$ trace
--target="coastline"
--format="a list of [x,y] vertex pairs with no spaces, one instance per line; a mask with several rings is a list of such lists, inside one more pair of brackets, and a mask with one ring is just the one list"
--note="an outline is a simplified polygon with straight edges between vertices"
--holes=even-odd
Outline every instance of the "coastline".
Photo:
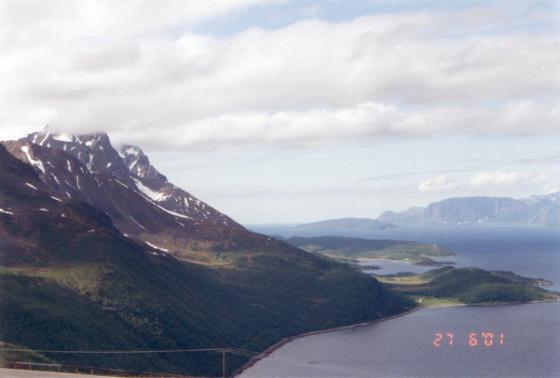
[[325,333],[347,329],[352,329],[372,325],[381,322],[401,317],[423,309],[425,307],[417,306],[407,311],[386,317],[365,322],[330,328],[307,332],[292,336],[289,336],[284,338],[267,348],[257,356],[250,358],[248,362],[243,365],[233,373],[232,377],[237,377],[260,360],[264,358],[270,357],[273,352],[289,342],[305,337]]
[[[418,267],[424,267],[429,268],[433,267],[434,269],[439,267],[446,266],[456,266],[458,263],[451,261],[439,261],[435,260],[440,257],[433,257],[425,256],[433,261],[433,263],[426,264],[424,263],[413,262],[409,259],[399,259],[381,258],[377,258],[358,257],[354,260],[358,261],[357,265],[366,268],[369,266],[360,264],[360,262],[369,262],[374,261],[396,263],[407,264]],[[451,256],[442,256],[441,258],[449,257],[450,258],[454,258],[457,256],[452,254]]]
[[491,303],[469,304],[444,305],[438,306],[423,306],[419,305],[413,309],[394,315],[370,321],[343,326],[330,328],[302,333],[297,335],[286,337],[264,350],[259,356],[251,357],[248,362],[243,365],[234,372],[232,377],[237,377],[259,361],[264,358],[270,357],[273,352],[289,342],[305,337],[325,333],[347,329],[353,329],[371,325],[390,320],[402,317],[423,309],[425,309],[459,307],[483,307],[504,306],[545,303],[551,303],[560,302],[559,300],[537,300],[539,301],[516,302]]
[[468,304],[464,303],[454,304],[441,305],[431,306],[418,306],[421,308],[438,308],[461,307],[476,307],[497,306],[520,305],[527,304],[550,303],[560,302],[560,300],[556,299],[551,299],[547,300],[537,300],[533,301],[515,302],[506,302],[484,303],[480,303]]

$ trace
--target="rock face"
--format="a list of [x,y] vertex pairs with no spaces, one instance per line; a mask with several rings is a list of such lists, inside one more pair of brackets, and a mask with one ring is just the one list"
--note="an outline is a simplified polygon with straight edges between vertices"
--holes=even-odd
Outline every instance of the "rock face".
[[384,213],[377,219],[401,225],[454,225],[477,224],[528,224],[555,227],[560,226],[560,191],[549,195],[533,196],[526,199],[519,200],[503,197],[478,197],[452,198],[430,204],[425,208],[414,208],[400,213],[388,212]]
[[471,197],[473,198],[453,198],[449,199],[429,205],[425,210],[423,216],[426,223],[452,224],[494,222],[523,222],[529,209],[523,202],[508,198]]
[[128,145],[122,146],[120,153],[112,146],[108,136],[103,133],[84,135],[62,135],[45,130],[14,142],[3,142],[9,152],[22,161],[32,165],[44,184],[59,198],[84,201],[106,213],[112,220],[118,229],[127,235],[147,242],[184,259],[202,262],[213,260],[212,252],[264,247],[272,243],[271,239],[251,232],[230,218],[194,196],[169,182],[166,177],[150,164],[149,159],[139,147]]

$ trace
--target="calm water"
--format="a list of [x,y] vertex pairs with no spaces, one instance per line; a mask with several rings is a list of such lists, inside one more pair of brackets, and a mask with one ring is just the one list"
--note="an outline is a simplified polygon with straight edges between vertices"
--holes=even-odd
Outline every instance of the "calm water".
[[[560,303],[533,304],[484,307],[465,307],[424,309],[402,317],[367,326],[310,336],[293,341],[274,352],[274,357],[264,359],[245,372],[242,377],[428,377],[509,377],[560,377]],[[496,335],[491,347],[482,345],[481,332],[504,333],[504,345],[499,345]],[[443,345],[437,348],[432,345],[436,332],[453,333],[453,346],[447,345],[447,339],[443,339]],[[477,331],[479,345],[472,347],[468,345],[468,334]]]
[[[553,289],[560,290],[560,229],[533,227],[473,227],[453,228],[418,228],[404,229],[382,232],[374,236],[378,238],[413,240],[436,243],[448,248],[457,254],[456,259],[444,258],[444,260],[456,261],[458,267],[469,266],[475,266],[492,270],[509,270],[522,275],[537,278],[544,278],[554,283]],[[422,272],[424,267],[417,269],[406,269],[405,265],[402,271]],[[394,273],[388,270],[384,272],[378,270],[378,274]]]
[[[456,262],[458,266],[475,266],[492,270],[509,270],[522,275],[537,278],[543,278],[555,283],[554,290],[560,290],[560,228],[531,227],[515,226],[500,226],[468,227],[415,227],[378,231],[368,234],[351,235],[357,237],[376,239],[406,240],[435,243],[448,248],[457,254],[456,259],[444,258]],[[421,273],[428,269],[421,267],[412,267],[407,264],[401,265],[382,262],[372,262],[372,264],[384,267],[386,271],[377,271],[376,274],[390,274],[402,271]],[[260,232],[280,235],[287,237],[292,236],[280,228],[271,229],[263,227],[254,229]]]
[[[399,318],[352,330],[344,330],[306,337],[287,344],[275,352],[275,357],[263,360],[244,373],[242,377],[509,377],[560,377],[560,303],[535,304],[483,307],[467,307],[424,309]],[[400,240],[413,240],[438,243],[456,252],[457,256],[454,260],[460,266],[475,266],[496,270],[508,270],[531,277],[540,277],[554,282],[554,289],[560,290],[560,234],[557,229],[533,228],[474,228],[404,229],[379,233],[372,237]],[[504,333],[504,345],[470,347],[467,342],[469,332],[483,332]],[[385,274],[403,271],[423,272],[426,267],[415,267],[408,264],[375,261],[371,264],[382,266],[383,270],[374,273]],[[435,348],[432,343],[435,332],[453,332],[455,345]]]
[[[386,275],[398,273],[403,272],[409,272],[417,274],[423,273],[429,270],[437,268],[437,267],[428,266],[423,266],[415,265],[403,262],[374,259],[361,259],[358,264],[363,267],[362,269],[364,272],[382,275]],[[450,257],[445,259],[447,261],[451,261],[455,262],[458,260]],[[368,266],[375,266],[381,269],[368,269]]]

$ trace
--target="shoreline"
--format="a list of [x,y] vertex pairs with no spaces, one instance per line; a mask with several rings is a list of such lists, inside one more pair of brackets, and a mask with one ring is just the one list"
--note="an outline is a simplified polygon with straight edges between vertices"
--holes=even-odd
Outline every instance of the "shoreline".
[[418,306],[421,308],[438,308],[461,307],[485,307],[502,306],[517,305],[530,304],[547,303],[551,303],[560,302],[560,300],[556,299],[551,299],[547,300],[539,300],[519,302],[507,302],[485,303],[481,303],[467,304],[463,303],[457,304],[439,305],[433,306]]
[[537,300],[539,301],[516,302],[492,303],[468,304],[445,305],[437,306],[423,306],[419,305],[413,309],[397,314],[386,317],[365,322],[313,331],[306,332],[301,334],[286,337],[267,348],[257,356],[250,358],[248,362],[243,365],[234,372],[232,377],[237,377],[245,371],[253,366],[260,360],[271,356],[273,352],[288,343],[304,337],[347,329],[354,329],[359,327],[363,327],[394,319],[399,318],[424,309],[463,307],[482,307],[505,306],[516,305],[560,302],[559,300]]
[[407,311],[397,314],[382,318],[369,321],[342,326],[306,332],[292,336],[289,336],[284,338],[267,348],[257,356],[250,358],[248,362],[243,365],[233,373],[232,377],[237,377],[260,360],[264,358],[270,357],[273,352],[289,342],[305,337],[325,333],[347,329],[352,329],[372,325],[384,321],[390,320],[404,316],[423,309],[425,307],[417,306]]

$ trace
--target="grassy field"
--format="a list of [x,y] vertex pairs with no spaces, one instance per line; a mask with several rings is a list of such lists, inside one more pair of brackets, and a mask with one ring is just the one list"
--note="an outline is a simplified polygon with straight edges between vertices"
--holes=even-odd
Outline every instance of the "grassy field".
[[442,298],[423,296],[417,296],[411,295],[410,298],[414,299],[420,306],[425,307],[442,307],[457,306],[464,305],[466,304],[455,298],[447,297],[440,297]]

